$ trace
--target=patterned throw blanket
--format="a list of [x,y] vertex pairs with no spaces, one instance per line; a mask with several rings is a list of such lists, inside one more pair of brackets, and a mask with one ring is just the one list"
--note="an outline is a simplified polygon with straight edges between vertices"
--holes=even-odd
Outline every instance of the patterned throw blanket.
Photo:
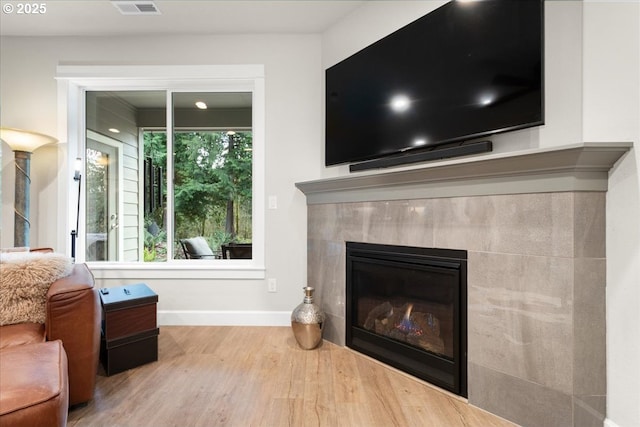
[[57,279],[68,276],[71,272],[73,267],[72,259],[64,255],[55,253],[21,252],[0,253],[0,326],[26,322],[44,323],[46,316],[46,295],[52,283]]

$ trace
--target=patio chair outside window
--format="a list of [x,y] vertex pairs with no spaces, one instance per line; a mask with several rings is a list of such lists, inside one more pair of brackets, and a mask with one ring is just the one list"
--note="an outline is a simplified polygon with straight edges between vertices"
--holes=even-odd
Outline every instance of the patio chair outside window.
[[190,259],[215,259],[216,257],[214,253],[204,238],[200,236],[192,238],[179,240],[184,252],[185,258]]
[[222,245],[222,255],[223,259],[252,259],[252,243],[230,243],[226,245]]

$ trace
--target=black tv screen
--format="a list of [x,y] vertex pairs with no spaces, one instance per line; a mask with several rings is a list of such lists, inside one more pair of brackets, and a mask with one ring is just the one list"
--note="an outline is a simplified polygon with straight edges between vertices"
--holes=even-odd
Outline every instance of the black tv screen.
[[326,70],[326,122],[325,165],[357,162],[389,156],[428,150],[489,135],[544,124],[543,75],[543,0],[483,0],[479,1],[451,1]]

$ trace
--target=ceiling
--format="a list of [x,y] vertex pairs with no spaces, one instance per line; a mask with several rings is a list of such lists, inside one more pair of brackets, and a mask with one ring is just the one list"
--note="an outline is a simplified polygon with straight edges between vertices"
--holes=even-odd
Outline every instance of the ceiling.
[[[252,92],[179,92],[174,94],[171,104],[176,108],[196,109],[195,102],[200,101],[205,102],[208,108],[212,109],[221,108],[250,108],[252,105]],[[167,107],[167,96],[165,91],[114,91],[96,92],[97,96],[101,96],[116,97],[132,106],[136,108],[161,108],[163,109]]]
[[[43,14],[18,14],[18,7],[27,3],[13,0],[1,0],[3,11],[0,15],[0,36],[108,36],[170,34],[241,34],[284,33],[320,33],[364,3],[364,1],[330,0],[290,0],[280,1],[258,0],[247,1],[189,0],[157,0],[153,2],[161,14],[135,15],[122,15],[110,0],[52,0],[37,3],[47,6]],[[141,0],[136,3],[147,3],[150,1]]]

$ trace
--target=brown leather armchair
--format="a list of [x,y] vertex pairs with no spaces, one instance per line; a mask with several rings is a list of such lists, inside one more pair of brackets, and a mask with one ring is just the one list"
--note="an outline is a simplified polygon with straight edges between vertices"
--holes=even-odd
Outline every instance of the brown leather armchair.
[[[33,425],[32,420],[39,420],[36,424],[65,425],[67,407],[85,403],[93,398],[97,375],[100,340],[101,312],[98,293],[94,285],[93,275],[85,264],[75,264],[69,276],[57,280],[50,287],[47,294],[45,324],[25,323],[0,326],[0,369],[3,375],[0,381],[0,392],[2,404],[0,410],[0,425]],[[44,400],[41,395],[43,389],[47,389],[50,397]],[[50,410],[52,405],[57,405],[63,413]]]
[[69,405],[71,406],[87,402],[93,398],[98,366],[100,342],[101,310],[98,292],[94,285],[94,277],[85,264],[76,264],[71,275],[58,280],[52,284],[47,295],[47,316],[45,324],[46,336],[46,341],[61,340],[68,357],[69,397]]

